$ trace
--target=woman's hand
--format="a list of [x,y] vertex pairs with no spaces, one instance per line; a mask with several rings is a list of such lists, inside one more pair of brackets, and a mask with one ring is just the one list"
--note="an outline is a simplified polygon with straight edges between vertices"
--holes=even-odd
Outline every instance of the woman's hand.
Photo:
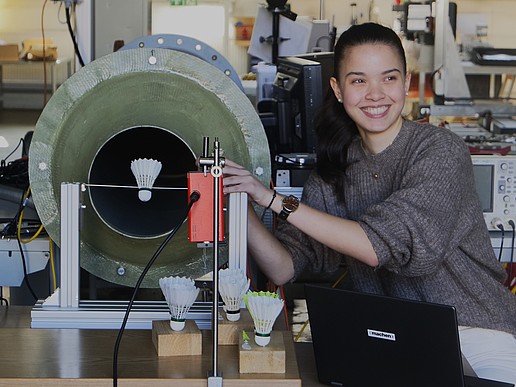
[[226,158],[223,169],[223,177],[224,193],[227,194],[237,192],[246,192],[253,201],[265,208],[271,200],[273,194],[271,190],[262,184],[250,171],[238,164]]

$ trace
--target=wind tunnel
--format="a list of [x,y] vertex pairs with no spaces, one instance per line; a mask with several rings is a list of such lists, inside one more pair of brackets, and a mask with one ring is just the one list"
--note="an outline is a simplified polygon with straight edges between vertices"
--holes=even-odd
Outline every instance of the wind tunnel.
[[[147,263],[170,231],[179,223],[187,207],[186,172],[196,170],[195,159],[202,154],[203,137],[210,137],[210,148],[214,139],[218,137],[224,157],[237,161],[255,173],[262,182],[268,184],[270,177],[270,159],[268,143],[262,124],[252,104],[228,74],[199,56],[176,50],[160,48],[148,48],[142,44],[139,48],[125,49],[103,57],[87,65],[67,80],[51,98],[37,122],[29,153],[29,176],[34,203],[41,220],[52,239],[60,246],[60,189],[62,181],[84,183],[86,188],[82,198],[80,241],[80,266],[91,274],[115,284],[133,286]],[[143,287],[158,287],[158,278],[175,275],[197,278],[211,271],[211,250],[206,251],[187,241],[188,226],[185,222],[149,271],[143,283]],[[140,158],[152,158],[162,163],[162,168],[153,186],[151,199],[147,202],[139,201],[135,178],[131,171],[131,161]],[[224,246],[220,251],[221,263],[227,255]],[[203,50],[198,43],[192,51]]]

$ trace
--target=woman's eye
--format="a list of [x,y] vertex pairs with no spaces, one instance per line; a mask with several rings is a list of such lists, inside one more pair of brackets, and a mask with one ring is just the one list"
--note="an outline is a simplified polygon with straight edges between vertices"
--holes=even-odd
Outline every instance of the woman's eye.
[[352,83],[355,84],[359,84],[364,83],[364,80],[362,79],[356,79],[352,80]]

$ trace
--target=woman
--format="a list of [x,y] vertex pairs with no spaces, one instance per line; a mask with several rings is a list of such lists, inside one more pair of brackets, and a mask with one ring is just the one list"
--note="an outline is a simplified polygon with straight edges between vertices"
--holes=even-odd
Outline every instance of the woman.
[[[266,230],[252,209],[249,218],[249,252],[265,274],[278,285],[293,280],[303,270],[332,271],[345,259],[355,290],[456,306],[460,326],[463,352],[479,376],[516,383],[516,298],[503,285],[505,273],[493,252],[475,187],[471,159],[465,142],[449,130],[403,120],[402,111],[410,81],[402,45],[398,37],[392,30],[372,22],[352,27],[341,35],[335,47],[335,77],[330,80],[333,95],[328,95],[317,128],[317,168],[305,184],[302,203],[298,204],[294,198],[285,198],[264,186],[244,168],[228,160],[224,169],[224,189],[226,193],[246,191],[256,204],[270,208],[284,220],[274,236]],[[493,342],[493,335],[503,344],[489,350],[482,341]]]

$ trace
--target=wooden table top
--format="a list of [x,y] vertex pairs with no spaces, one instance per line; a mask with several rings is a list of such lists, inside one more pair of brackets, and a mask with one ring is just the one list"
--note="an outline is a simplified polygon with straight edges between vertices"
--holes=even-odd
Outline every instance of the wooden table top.
[[[118,333],[118,330],[46,329],[30,329],[30,307],[2,306],[0,310],[0,386],[77,386],[112,386],[114,344]],[[158,357],[153,344],[150,330],[126,330],[121,342],[118,358],[118,386],[206,386],[208,377],[213,367],[211,341],[211,331],[202,331],[203,339],[203,354],[198,356],[188,356]],[[294,345],[291,332],[283,331],[286,353],[286,372],[282,374],[239,374],[238,363],[239,354],[237,345],[218,346],[219,371],[225,387],[230,386],[300,386],[303,378],[303,386],[319,386],[316,376],[311,344]]]

